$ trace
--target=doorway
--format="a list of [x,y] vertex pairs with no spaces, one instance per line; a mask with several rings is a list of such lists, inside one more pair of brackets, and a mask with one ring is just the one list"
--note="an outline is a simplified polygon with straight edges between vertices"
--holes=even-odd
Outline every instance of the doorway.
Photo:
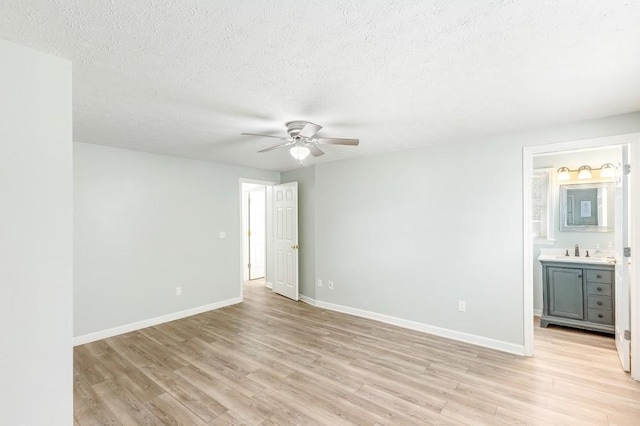
[[240,205],[240,248],[241,252],[240,277],[241,300],[244,294],[244,283],[250,280],[264,280],[264,286],[278,294],[297,301],[299,297],[298,251],[300,247],[298,239],[298,182],[279,183],[240,179],[239,191]]
[[243,237],[244,269],[243,281],[250,281],[265,278],[266,274],[266,186],[259,184],[243,184],[242,195],[243,199],[242,204],[243,230],[242,235]]
[[[640,146],[640,138],[640,134],[633,134],[523,148],[523,194],[524,244],[523,249],[524,277],[524,305],[523,314],[525,355],[533,356],[534,313],[539,315],[541,308],[542,289],[537,286],[541,275],[535,268],[537,255],[546,246],[538,241],[534,244],[534,232],[540,232],[539,223],[535,224],[534,210],[532,179],[537,174],[533,171],[546,169],[554,175],[558,167],[551,159],[567,162],[572,159],[582,164],[595,163],[591,166],[598,169],[602,164],[594,164],[604,158],[605,153],[616,156],[619,161],[622,156],[622,146]],[[565,241],[558,241],[568,238],[579,239],[591,249],[597,245],[602,246],[603,251],[609,250],[610,245],[622,245],[622,237],[614,241],[613,234],[606,237],[600,237],[601,242],[596,242],[593,236],[589,237],[585,234],[561,235],[558,225],[559,215],[550,215],[552,234],[545,236],[547,246],[563,249],[569,244]],[[638,283],[627,279],[629,286],[627,291],[620,298],[620,304],[626,304],[631,315],[628,329],[639,323],[638,314],[630,305],[636,298],[638,291]],[[549,200],[558,200],[558,182],[551,182]],[[640,363],[632,364],[632,377],[640,380]],[[633,229],[630,241],[637,241],[637,225]],[[636,188],[629,198],[633,203],[638,201]],[[557,201],[551,208],[559,211]],[[632,343],[631,348],[637,350],[639,346]],[[572,242],[571,247],[581,242]],[[638,356],[630,358],[637,361]],[[569,168],[574,164],[566,163]],[[631,277],[636,276],[631,270]]]
[[244,292],[244,283],[251,280],[254,284],[272,288],[274,266],[273,268],[272,201],[273,186],[278,182],[253,180],[249,179],[240,179],[239,188],[240,230],[239,228],[240,240],[240,293],[242,299]]

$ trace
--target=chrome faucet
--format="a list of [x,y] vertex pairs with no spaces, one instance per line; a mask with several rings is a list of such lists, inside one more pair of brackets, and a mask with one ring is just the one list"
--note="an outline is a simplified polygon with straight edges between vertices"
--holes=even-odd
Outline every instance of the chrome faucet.
[[577,244],[575,244],[575,254],[574,252],[575,257],[579,257],[580,255],[579,249],[579,245]]

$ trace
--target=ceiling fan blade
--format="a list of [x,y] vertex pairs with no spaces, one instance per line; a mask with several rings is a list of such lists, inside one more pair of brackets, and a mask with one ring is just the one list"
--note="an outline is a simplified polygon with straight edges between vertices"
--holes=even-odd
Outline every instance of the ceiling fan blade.
[[263,134],[247,133],[241,133],[241,135],[258,136],[263,137],[267,137],[274,138],[282,140],[287,140],[287,138],[279,136],[267,135]]
[[303,138],[310,138],[316,134],[321,128],[322,130],[322,126],[312,123],[308,122],[300,131],[298,135]]
[[268,152],[276,149],[290,145],[294,143],[295,142],[287,142],[280,144],[261,150],[256,152],[261,153]]
[[304,146],[307,146],[310,150],[311,154],[315,157],[317,157],[325,154],[324,152],[313,143],[309,143]]
[[337,138],[319,138],[318,140],[317,138],[317,143],[323,144],[344,145],[348,145],[355,146],[359,145],[359,139]]

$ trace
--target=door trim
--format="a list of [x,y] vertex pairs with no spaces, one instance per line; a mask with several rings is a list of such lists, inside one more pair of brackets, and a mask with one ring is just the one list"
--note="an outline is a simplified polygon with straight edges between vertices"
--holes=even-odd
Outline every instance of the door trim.
[[[523,203],[523,223],[522,227],[523,237],[523,322],[524,352],[526,356],[533,356],[534,352],[533,288],[533,266],[532,262],[533,250],[533,239],[529,227],[531,220],[531,179],[533,172],[533,155],[557,153],[582,149],[608,147],[627,144],[631,146],[632,153],[640,150],[640,132],[619,135],[523,147],[522,165]],[[640,312],[635,309],[631,309],[632,345],[631,349],[632,367],[632,377],[640,381]],[[632,261],[631,272],[634,282],[630,282],[630,302],[634,305],[639,306],[637,301],[640,296],[640,280],[638,280],[638,270],[637,261]],[[631,245],[637,248],[632,253],[637,260],[638,246],[634,243],[640,239],[640,218],[635,218],[632,227],[632,238]],[[640,184],[632,189],[631,197],[632,209],[637,212],[640,207]],[[639,158],[639,154],[632,154],[632,158]],[[640,164],[636,166],[640,170]]]

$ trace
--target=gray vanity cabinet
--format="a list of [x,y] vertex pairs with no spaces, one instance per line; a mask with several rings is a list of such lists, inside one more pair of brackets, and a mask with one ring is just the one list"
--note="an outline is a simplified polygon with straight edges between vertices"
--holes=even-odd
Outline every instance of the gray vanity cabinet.
[[548,303],[549,307],[548,314],[551,316],[584,320],[584,314],[583,269],[559,267],[549,267],[547,271],[548,277]]
[[607,264],[578,264],[542,261],[543,273],[543,311],[541,319],[541,326],[545,327],[551,324],[573,327],[609,333],[614,333],[614,266]]

